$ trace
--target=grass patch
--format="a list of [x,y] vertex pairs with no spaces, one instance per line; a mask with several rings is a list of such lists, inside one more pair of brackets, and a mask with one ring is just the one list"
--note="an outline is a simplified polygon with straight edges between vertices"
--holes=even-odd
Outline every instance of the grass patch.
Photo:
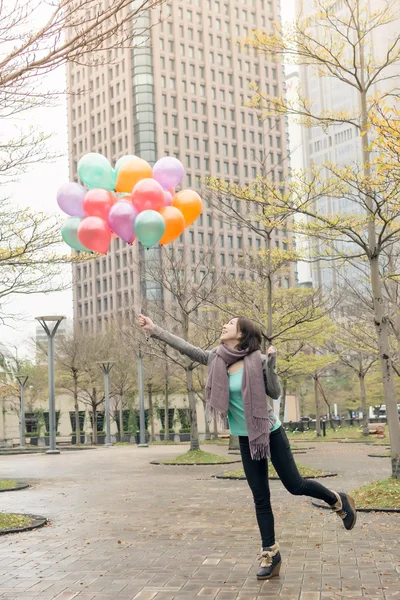
[[[325,475],[326,472],[319,470],[313,469],[304,465],[300,463],[296,463],[301,476],[306,477],[318,476]],[[232,477],[245,477],[243,467],[234,471],[226,472],[222,475]],[[278,475],[271,463],[268,463],[268,473],[270,478],[274,477],[278,479]]]
[[32,521],[31,518],[21,515],[10,514],[6,513],[0,513],[0,530],[19,528],[25,527],[31,524]]
[[7,480],[0,480],[0,489],[4,490],[5,489],[11,489],[16,487],[17,483],[15,480],[11,480],[5,479]]
[[364,508],[400,508],[400,480],[390,477],[390,478],[374,482],[358,489],[351,493],[355,500],[357,506]]
[[295,432],[286,431],[289,440],[319,442],[328,441],[343,440],[360,441],[378,445],[381,444],[388,445],[388,437],[379,440],[375,435],[364,436],[362,432],[362,427],[337,427],[335,431],[334,431],[327,425],[325,438],[322,435],[322,431],[320,437],[318,437],[315,431],[309,430],[305,432]]
[[224,446],[228,446],[229,444],[229,438],[222,438],[220,439],[201,440],[200,443],[201,444],[211,444]]
[[178,445],[181,443],[170,440],[157,440],[155,441],[148,442],[148,445]]
[[172,459],[165,460],[161,461],[161,464],[213,464],[227,462],[232,462],[232,460],[224,457],[200,450],[189,450],[189,451]]

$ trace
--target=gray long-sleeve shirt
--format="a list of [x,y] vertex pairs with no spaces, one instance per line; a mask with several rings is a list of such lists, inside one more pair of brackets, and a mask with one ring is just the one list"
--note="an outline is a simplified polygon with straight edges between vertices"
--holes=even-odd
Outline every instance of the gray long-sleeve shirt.
[[[187,356],[200,364],[209,366],[216,357],[216,349],[210,350],[204,350],[191,344],[179,337],[155,325],[153,330],[150,335],[155,338],[164,342],[181,353]],[[261,354],[265,389],[266,394],[272,399],[277,399],[281,394],[281,387],[278,376],[275,371],[276,359],[275,355],[266,356]],[[275,414],[271,406],[268,403],[269,416],[270,431],[277,421]]]

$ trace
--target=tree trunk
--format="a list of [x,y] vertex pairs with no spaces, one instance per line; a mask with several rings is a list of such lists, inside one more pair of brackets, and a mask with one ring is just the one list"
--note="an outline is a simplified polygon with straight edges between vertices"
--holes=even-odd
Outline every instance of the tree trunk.
[[361,403],[363,415],[363,435],[368,437],[369,433],[369,422],[367,405],[366,396],[365,379],[365,375],[361,370],[358,374],[360,385],[360,393]]
[[[380,361],[388,426],[390,437],[392,464],[392,476],[400,480],[400,424],[397,406],[397,400],[391,356],[391,351],[389,341],[389,321],[385,311],[382,293],[382,283],[379,271],[379,257],[381,250],[377,243],[376,222],[374,218],[368,218],[368,235],[370,276],[373,298],[374,318],[378,341]],[[361,129],[363,173],[367,182],[371,177],[368,121],[368,107],[367,92],[365,88],[365,59],[363,42],[359,45],[360,59],[360,81],[361,89],[360,93],[361,107]],[[372,191],[366,190],[365,201],[370,213],[370,217],[375,214],[376,209]]]
[[150,430],[150,437],[151,441],[155,442],[155,437],[154,416],[154,411],[152,395],[152,385],[150,382],[148,385],[148,400],[149,408]]
[[79,444],[81,440],[80,437],[80,426],[79,415],[78,392],[78,377],[77,372],[73,369],[73,396],[74,400],[75,422],[75,426],[76,444]]
[[165,440],[169,440],[169,368],[168,361],[166,361],[165,372],[165,406],[164,404],[165,416],[164,428],[165,432],[164,437]]
[[320,411],[319,393],[318,378],[318,374],[313,377],[314,381],[314,395],[315,399],[316,419],[316,433],[319,438],[321,435]]
[[190,427],[190,450],[195,450],[199,449],[199,444],[198,425],[197,421],[196,400],[195,393],[193,387],[193,371],[187,367],[186,372],[186,378],[188,394],[189,413]]
[[97,444],[98,443],[97,422],[97,404],[96,389],[93,389],[92,404],[92,413],[93,425],[92,430],[93,428],[93,444]]
[[279,418],[282,423],[284,422],[285,408],[286,399],[287,381],[288,380],[284,379],[282,381],[282,391],[280,399],[279,416]]
[[211,438],[211,433],[209,424],[206,415],[206,411],[205,413],[205,440],[210,440]]
[[334,432],[335,430],[336,432],[332,416],[332,413],[331,406],[324,391],[323,387],[319,379],[318,380],[318,386],[324,400],[326,404],[328,409],[328,413],[329,421],[330,425]]
[[215,413],[214,412],[213,421],[213,439],[218,439],[218,428],[217,417]]
[[379,348],[380,360],[388,425],[390,437],[392,464],[392,476],[400,479],[400,425],[397,404],[397,399],[394,378],[394,372],[392,366],[388,329],[388,320],[384,313],[383,300],[381,292],[381,284],[379,272],[378,258],[370,260],[371,276],[371,282],[374,302],[375,324],[377,333]]
[[240,449],[239,444],[239,440],[238,436],[230,435],[229,442],[229,450],[238,450]]
[[120,395],[119,406],[119,420],[120,438],[120,442],[123,442],[124,440],[124,435],[123,416],[123,397],[124,396]]

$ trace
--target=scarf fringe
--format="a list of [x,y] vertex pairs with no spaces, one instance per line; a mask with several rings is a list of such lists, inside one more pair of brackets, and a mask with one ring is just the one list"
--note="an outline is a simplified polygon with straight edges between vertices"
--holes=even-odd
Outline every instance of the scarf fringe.
[[270,450],[269,437],[264,434],[259,438],[249,441],[250,452],[252,460],[260,460],[270,458]]

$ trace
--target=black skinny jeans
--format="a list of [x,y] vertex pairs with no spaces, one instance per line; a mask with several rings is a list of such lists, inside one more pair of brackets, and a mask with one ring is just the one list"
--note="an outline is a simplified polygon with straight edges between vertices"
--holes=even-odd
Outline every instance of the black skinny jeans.
[[[248,436],[239,436],[240,449],[244,469],[248,484],[253,494],[258,524],[260,530],[263,548],[270,547],[275,543],[274,520],[270,499],[270,492],[268,476],[268,459],[255,460],[251,458]],[[270,441],[271,461],[285,488],[293,495],[304,495],[322,500],[332,506],[337,500],[336,496],[328,489],[316,481],[304,479],[299,473],[291,451],[288,439],[283,427],[281,427],[270,434]]]

